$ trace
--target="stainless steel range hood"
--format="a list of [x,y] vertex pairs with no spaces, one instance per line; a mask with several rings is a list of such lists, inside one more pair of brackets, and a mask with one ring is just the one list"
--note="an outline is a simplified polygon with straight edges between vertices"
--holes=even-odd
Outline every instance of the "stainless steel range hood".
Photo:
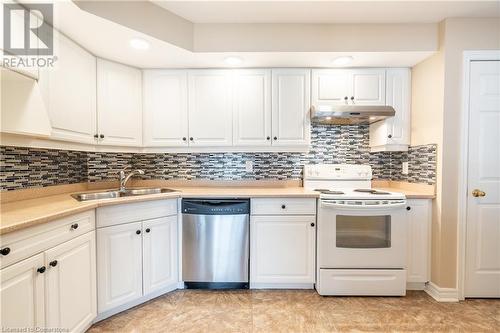
[[391,106],[376,106],[354,105],[335,105],[331,106],[316,106],[311,107],[311,120],[313,123],[342,125],[365,124],[369,124],[391,117],[395,115],[395,109]]

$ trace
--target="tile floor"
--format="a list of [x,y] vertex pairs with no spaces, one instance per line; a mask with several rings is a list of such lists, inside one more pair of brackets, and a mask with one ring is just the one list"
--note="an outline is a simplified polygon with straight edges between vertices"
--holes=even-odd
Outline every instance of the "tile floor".
[[105,332],[135,333],[144,332],[328,332],[500,332],[500,300],[469,300],[458,303],[439,303],[423,292],[412,291],[405,297],[323,297],[312,291],[216,291],[182,290],[167,294],[96,324],[87,331],[92,333]]

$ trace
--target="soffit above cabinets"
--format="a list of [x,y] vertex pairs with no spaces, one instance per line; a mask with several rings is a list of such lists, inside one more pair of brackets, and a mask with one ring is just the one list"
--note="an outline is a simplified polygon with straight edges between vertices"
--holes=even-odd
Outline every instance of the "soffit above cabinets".
[[[408,46],[402,51],[396,47],[387,50],[384,45],[389,45],[388,42],[370,47],[371,51],[366,50],[354,51],[359,47],[342,43],[321,43],[320,45],[342,44],[333,51],[316,47],[317,43],[307,45],[301,42],[288,43],[285,38],[281,38],[279,47],[289,47],[287,52],[271,50],[274,42],[255,37],[253,43],[243,43],[240,37],[238,43],[228,42],[235,37],[227,34],[222,42],[222,36],[218,31],[224,27],[212,27],[201,31],[195,27],[196,35],[204,34],[203,39],[193,40],[193,48],[197,46],[212,50],[208,52],[191,51],[189,47],[177,46],[151,34],[139,31],[81,9],[74,2],[55,2],[54,7],[54,26],[96,56],[140,68],[215,68],[230,67],[223,62],[227,56],[240,56],[245,61],[239,67],[251,68],[262,67],[331,67],[333,59],[346,54],[353,56],[355,60],[348,66],[353,67],[410,67],[426,58],[437,50],[437,34],[434,39],[434,25],[417,25],[420,46],[412,48]],[[129,39],[138,37],[147,40],[150,44],[150,50],[136,50],[129,47]],[[261,50],[257,53],[247,49],[241,51],[230,51],[229,45],[234,45],[242,49],[246,47]],[[210,42],[213,34],[220,37],[218,42]],[[299,50],[293,45],[300,45],[303,49]],[[319,35],[311,30],[310,34]],[[150,4],[162,11],[160,7]],[[309,39],[304,34],[303,39]],[[433,36],[428,40],[429,35]]]

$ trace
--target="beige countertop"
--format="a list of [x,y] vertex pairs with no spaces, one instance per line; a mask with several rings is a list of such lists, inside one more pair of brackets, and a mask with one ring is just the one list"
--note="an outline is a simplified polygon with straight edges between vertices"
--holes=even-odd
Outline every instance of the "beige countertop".
[[[84,202],[80,202],[70,196],[70,192],[54,195],[49,195],[30,199],[10,201],[1,204],[0,223],[0,235],[32,226],[76,213],[108,205],[113,205],[131,202],[135,202],[173,198],[186,197],[192,198],[197,197],[236,197],[240,198],[273,197],[301,197],[315,198],[319,196],[318,192],[310,191],[298,186],[280,187],[231,187],[189,186],[168,186],[176,190],[175,192],[129,197],[95,200]],[[434,198],[434,194],[421,188],[402,188],[392,183],[374,183],[373,188],[404,193],[408,199]],[[48,193],[54,194],[54,189],[50,189]]]

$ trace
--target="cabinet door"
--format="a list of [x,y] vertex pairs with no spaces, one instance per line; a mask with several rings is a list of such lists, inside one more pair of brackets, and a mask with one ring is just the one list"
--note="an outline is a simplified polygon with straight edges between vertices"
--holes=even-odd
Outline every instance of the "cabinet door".
[[251,252],[250,283],[290,284],[297,283],[314,283],[315,233],[315,216],[252,216],[250,236],[251,240]]
[[189,130],[190,140],[189,144],[192,146],[232,146],[232,73],[228,70],[197,70],[189,72],[188,77],[189,113]]
[[411,86],[410,69],[406,68],[401,69],[387,69],[386,98],[386,103],[394,108],[396,112],[395,116],[385,120],[387,126],[388,144],[409,145],[410,135],[410,102]]
[[45,327],[44,312],[45,307],[44,292],[44,273],[37,272],[37,269],[44,266],[44,260],[43,253],[41,253],[5,268],[0,270],[1,282],[0,291],[1,313],[1,325],[3,329],[12,328],[24,328]]
[[270,70],[238,70],[235,74],[234,109],[234,138],[233,143],[237,146],[271,146],[271,84],[270,80],[271,74]]
[[132,223],[102,228],[97,230],[97,273],[98,295],[98,312],[100,313],[136,299],[142,296],[142,226],[141,222]]
[[97,101],[98,121],[99,143],[107,145],[113,145],[140,146],[142,141],[142,75],[139,69],[134,68],[109,61],[97,59]]
[[427,199],[419,199],[417,200],[407,200],[407,206],[411,209],[407,211],[408,217],[408,255],[407,282],[419,282],[423,283],[429,281],[430,249],[430,237],[431,213],[431,201]]
[[97,142],[94,136],[96,132],[96,58],[63,35],[54,30],[55,46],[55,51],[58,58],[54,68],[40,70],[40,78],[39,83],[43,92],[45,103],[48,111],[52,129],[52,137],[55,139],[93,144]]
[[310,70],[306,69],[278,69],[272,71],[272,133],[274,146],[301,146],[308,145],[310,140]]
[[145,221],[143,223],[143,231],[144,235],[143,248],[143,257],[144,269],[143,273],[144,291],[145,295],[158,290],[173,290],[177,288],[178,277],[177,242],[177,216],[171,216]]
[[97,315],[96,290],[96,271],[95,232],[92,231],[55,247],[46,252],[47,273],[46,277],[47,303],[47,326],[67,329],[71,332],[83,332]]
[[410,104],[411,84],[410,69],[405,68],[399,69],[388,69],[386,81],[386,104],[394,107],[396,113],[394,117],[390,117],[382,121],[377,122],[370,125],[370,146],[372,151],[406,151],[410,142]]
[[349,102],[358,105],[386,105],[385,84],[385,69],[363,69],[359,70],[351,70],[351,94],[349,97]]
[[350,103],[351,90],[350,89],[351,72],[349,70],[323,69],[312,71],[312,106],[319,107],[323,105],[334,105]]
[[143,132],[144,146],[161,146],[180,147],[188,145],[188,118],[187,95],[187,72],[182,70],[147,70],[143,72],[143,100],[144,104],[143,113]]

